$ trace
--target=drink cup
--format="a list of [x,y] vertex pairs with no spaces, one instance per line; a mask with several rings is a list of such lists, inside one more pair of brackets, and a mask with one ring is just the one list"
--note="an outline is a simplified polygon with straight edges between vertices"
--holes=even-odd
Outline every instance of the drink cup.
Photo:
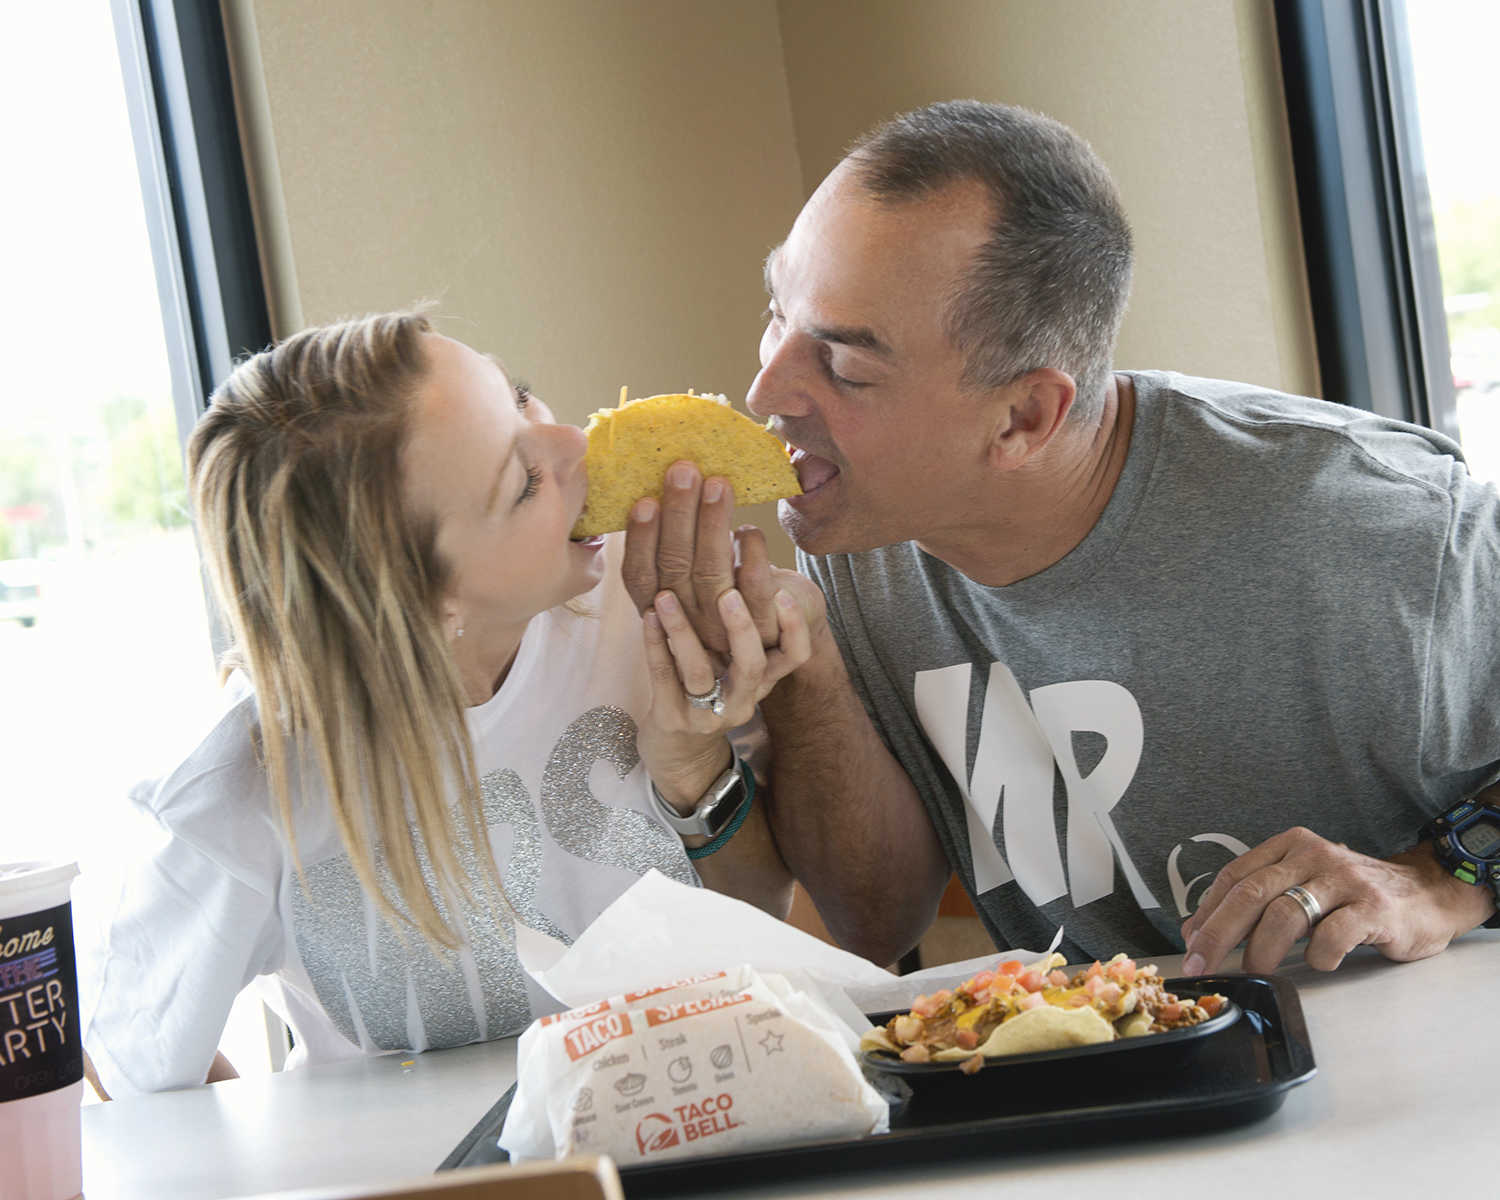
[[79,873],[74,863],[0,863],[0,1200],[70,1200],[81,1195],[81,1113],[83,1065],[70,899],[71,880]]

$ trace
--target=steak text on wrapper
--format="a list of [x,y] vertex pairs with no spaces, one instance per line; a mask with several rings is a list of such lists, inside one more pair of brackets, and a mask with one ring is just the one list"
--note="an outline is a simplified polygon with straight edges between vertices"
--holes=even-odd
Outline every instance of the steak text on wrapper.
[[859,1071],[842,1024],[818,998],[792,987],[785,979],[743,966],[604,1001],[534,1022],[520,1038],[517,1068],[518,1088],[499,1142],[515,1160],[607,1153],[623,1166],[702,1154],[719,1154],[823,1138],[847,1138],[886,1130],[889,1108]]

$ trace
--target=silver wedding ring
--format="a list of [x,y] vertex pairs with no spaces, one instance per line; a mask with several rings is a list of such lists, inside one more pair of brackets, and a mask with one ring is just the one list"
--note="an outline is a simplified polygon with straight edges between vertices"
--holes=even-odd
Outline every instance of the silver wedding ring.
[[1323,911],[1317,899],[1305,888],[1299,885],[1294,885],[1285,890],[1282,894],[1293,899],[1302,909],[1308,921],[1309,931],[1323,918]]
[[703,694],[685,693],[688,703],[697,708],[710,710],[716,716],[722,716],[724,711],[723,688],[723,678],[717,678],[711,690]]

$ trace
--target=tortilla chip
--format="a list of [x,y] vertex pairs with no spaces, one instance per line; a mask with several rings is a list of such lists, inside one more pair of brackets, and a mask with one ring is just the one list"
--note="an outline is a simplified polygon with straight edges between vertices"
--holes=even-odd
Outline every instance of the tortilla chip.
[[951,1049],[935,1052],[932,1061],[953,1061],[965,1059],[975,1053],[989,1057],[1040,1052],[1111,1041],[1116,1037],[1114,1027],[1095,1010],[1087,1006],[1066,1008],[1044,1005],[1011,1016],[995,1029],[986,1041],[974,1050]]
[[588,440],[585,462],[589,485],[586,503],[570,535],[579,538],[625,529],[630,508],[641,497],[661,498],[664,472],[672,462],[683,459],[695,462],[703,476],[723,476],[732,484],[737,504],[752,504],[802,493],[786,447],[768,430],[732,408],[723,396],[666,394],[625,401],[623,388],[621,406],[592,413],[585,430]]
[[1143,1010],[1139,1010],[1129,1013],[1115,1021],[1115,1028],[1119,1037],[1124,1038],[1143,1036],[1150,1033],[1153,1022],[1151,1014]]
[[873,1027],[862,1035],[859,1045],[860,1051],[883,1051],[899,1056],[901,1049],[889,1036],[884,1027]]

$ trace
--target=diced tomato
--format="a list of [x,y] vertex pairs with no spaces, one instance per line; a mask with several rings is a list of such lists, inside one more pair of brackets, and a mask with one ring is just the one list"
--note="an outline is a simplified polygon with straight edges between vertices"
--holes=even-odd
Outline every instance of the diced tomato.
[[1211,994],[1198,998],[1197,1004],[1211,1017],[1216,1016],[1223,1008],[1224,998],[1216,994]]
[[935,1015],[941,1007],[941,1002],[936,995],[919,995],[913,1000],[911,1011],[914,1015],[925,1018],[929,1018]]
[[1104,968],[1098,960],[1095,960],[1085,973],[1086,979],[1092,979],[1103,975]]
[[1068,996],[1064,1003],[1066,1007],[1081,1007],[1090,1004],[1090,996],[1085,992],[1081,991]]
[[1128,958],[1113,960],[1105,970],[1108,977],[1124,985],[1135,981],[1137,971],[1135,963]]
[[955,1035],[955,1043],[958,1048],[968,1050],[975,1049],[979,1043],[978,1033],[971,1029],[958,1030]]
[[1047,978],[1050,983],[1057,987],[1066,987],[1068,983],[1068,977],[1065,972],[1059,969],[1055,969],[1048,974]]
[[1179,1020],[1183,1014],[1183,1007],[1180,1003],[1172,1002],[1162,1006],[1159,1012],[1159,1019],[1166,1022]]
[[1041,972],[1035,969],[1029,969],[1022,972],[1017,978],[1016,982],[1027,991],[1032,993],[1039,992],[1045,985],[1045,980]]
[[1124,991],[1118,983],[1108,982],[1102,985],[1095,994],[1095,1000],[1102,1005],[1109,1007],[1115,1005],[1120,999]]
[[996,969],[998,973],[1014,976],[1020,974],[1023,968],[1023,964],[1017,960],[1005,960],[998,964]]
[[991,995],[1004,995],[1010,992],[1015,984],[1015,976],[1008,974],[996,974],[990,985]]
[[995,977],[994,971],[984,971],[974,977],[966,986],[966,990],[970,990],[972,995],[975,990],[987,989]]
[[1022,1011],[1027,1011],[1044,1005],[1048,1002],[1040,993],[1032,993],[1024,996],[1017,1002],[1018,1009]]

